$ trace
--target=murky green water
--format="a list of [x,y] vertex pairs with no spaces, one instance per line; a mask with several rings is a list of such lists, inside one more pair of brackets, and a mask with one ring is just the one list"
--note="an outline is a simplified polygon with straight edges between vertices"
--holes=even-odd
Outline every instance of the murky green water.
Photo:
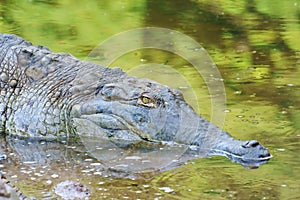
[[[100,170],[101,165],[87,155],[84,149],[79,146],[62,146],[49,144],[44,156],[41,156],[42,163],[33,163],[18,159],[18,155],[27,152],[9,152],[12,147],[2,142],[0,146],[6,146],[10,159],[1,163],[1,169],[11,181],[20,187],[26,195],[49,199],[54,198],[52,188],[58,182],[66,179],[79,180],[92,189],[92,199],[300,199],[300,108],[300,80],[300,0],[232,1],[142,1],[132,0],[116,2],[112,1],[65,1],[0,1],[0,32],[17,34],[36,44],[44,45],[56,52],[67,52],[83,59],[99,44],[111,36],[130,29],[145,27],[162,27],[179,31],[194,39],[206,49],[216,64],[224,81],[227,101],[225,110],[220,111],[226,113],[223,129],[231,133],[237,139],[256,139],[269,149],[274,157],[266,164],[255,170],[247,170],[225,158],[219,157],[195,160],[189,164],[155,175],[146,174],[143,178],[130,179],[126,178],[113,178]],[[185,91],[187,101],[207,119],[211,119],[211,98],[206,83],[192,65],[178,55],[156,49],[145,49],[131,52],[114,61],[110,66],[120,66],[131,74],[141,76],[147,76]],[[154,63],[167,67],[149,69],[149,63]],[[56,159],[46,159],[56,154]],[[37,151],[44,149],[36,145]]]

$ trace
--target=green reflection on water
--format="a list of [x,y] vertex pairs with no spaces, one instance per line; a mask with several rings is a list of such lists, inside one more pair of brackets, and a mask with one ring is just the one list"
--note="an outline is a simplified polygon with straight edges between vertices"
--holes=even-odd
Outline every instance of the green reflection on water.
[[[269,163],[254,171],[245,170],[238,165],[231,163],[226,159],[220,158],[197,160],[195,164],[190,164],[161,174],[150,180],[109,179],[96,177],[83,179],[85,183],[92,182],[91,187],[109,197],[119,197],[126,196],[143,199],[159,197],[171,199],[282,199],[300,199],[299,179],[300,111],[299,71],[300,67],[300,25],[299,20],[300,6],[298,1],[277,1],[272,0],[258,1],[210,1],[206,0],[192,1],[144,1],[132,0],[116,2],[112,1],[63,1],[0,1],[0,32],[17,34],[37,44],[45,45],[54,51],[71,53],[81,58],[85,58],[91,50],[101,42],[114,34],[134,28],[152,26],[171,28],[182,32],[195,39],[206,48],[218,67],[223,77],[226,89],[227,101],[227,115],[224,129],[239,139],[257,139],[270,149],[274,157]],[[183,60],[167,53],[158,51],[138,51],[120,58],[114,64],[130,70],[132,66],[138,66],[145,63],[140,58],[152,57],[151,62],[163,63],[173,67],[188,80],[195,92],[200,106],[199,111],[205,118],[210,119],[209,98],[206,86],[190,65]],[[22,188],[37,184],[34,180],[22,180],[17,184]],[[27,191],[32,195],[39,194],[41,189],[39,184],[35,191]],[[175,192],[167,193],[158,188],[169,187]],[[101,178],[105,183],[100,191],[97,184]],[[71,179],[74,174],[66,174],[65,178]],[[84,176],[78,171],[77,178]],[[7,169],[9,175],[9,167],[15,167],[10,164]],[[50,185],[42,188],[51,189]],[[97,198],[95,193],[93,198]]]

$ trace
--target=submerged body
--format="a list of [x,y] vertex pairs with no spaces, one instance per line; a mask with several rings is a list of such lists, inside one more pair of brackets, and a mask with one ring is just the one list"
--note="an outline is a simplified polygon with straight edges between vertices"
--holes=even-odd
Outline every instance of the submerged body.
[[68,137],[76,135],[95,136],[110,140],[133,141],[147,141],[152,142],[169,141],[186,145],[191,145],[202,151],[205,151],[207,156],[216,155],[223,155],[244,165],[257,165],[270,159],[270,155],[267,149],[254,140],[246,141],[235,140],[227,133],[209,122],[197,114],[185,101],[181,92],[150,80],[131,77],[118,68],[108,68],[87,62],[81,61],[70,55],[53,53],[45,47],[37,47],[17,36],[0,34],[0,82],[1,86],[0,105],[0,131],[13,135],[28,137],[38,137],[49,138]]

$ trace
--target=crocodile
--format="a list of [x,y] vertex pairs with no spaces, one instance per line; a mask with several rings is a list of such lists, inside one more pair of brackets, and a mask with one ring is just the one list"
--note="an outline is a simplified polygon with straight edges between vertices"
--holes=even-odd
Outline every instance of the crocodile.
[[185,102],[182,92],[148,79],[141,79],[128,75],[119,68],[109,68],[85,61],[80,60],[69,54],[52,52],[45,46],[36,46],[22,38],[11,34],[0,34],[0,115],[0,131],[7,135],[19,137],[31,137],[52,139],[61,138],[67,138],[75,136],[92,136],[125,143],[143,141],[151,143],[168,142],[190,146],[200,151],[204,151],[206,156],[222,155],[245,166],[256,166],[269,160],[272,156],[266,148],[255,140],[242,141],[235,139],[228,133],[219,128],[195,112],[192,107]]

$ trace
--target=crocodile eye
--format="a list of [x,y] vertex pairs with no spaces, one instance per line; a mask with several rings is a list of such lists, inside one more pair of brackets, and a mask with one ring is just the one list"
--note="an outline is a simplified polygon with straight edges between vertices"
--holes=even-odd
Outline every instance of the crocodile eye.
[[143,97],[141,98],[142,102],[142,103],[147,104],[149,104],[151,101],[151,99],[147,97]]
[[156,107],[156,102],[154,98],[147,94],[142,94],[139,98],[137,103],[144,106],[153,108]]

